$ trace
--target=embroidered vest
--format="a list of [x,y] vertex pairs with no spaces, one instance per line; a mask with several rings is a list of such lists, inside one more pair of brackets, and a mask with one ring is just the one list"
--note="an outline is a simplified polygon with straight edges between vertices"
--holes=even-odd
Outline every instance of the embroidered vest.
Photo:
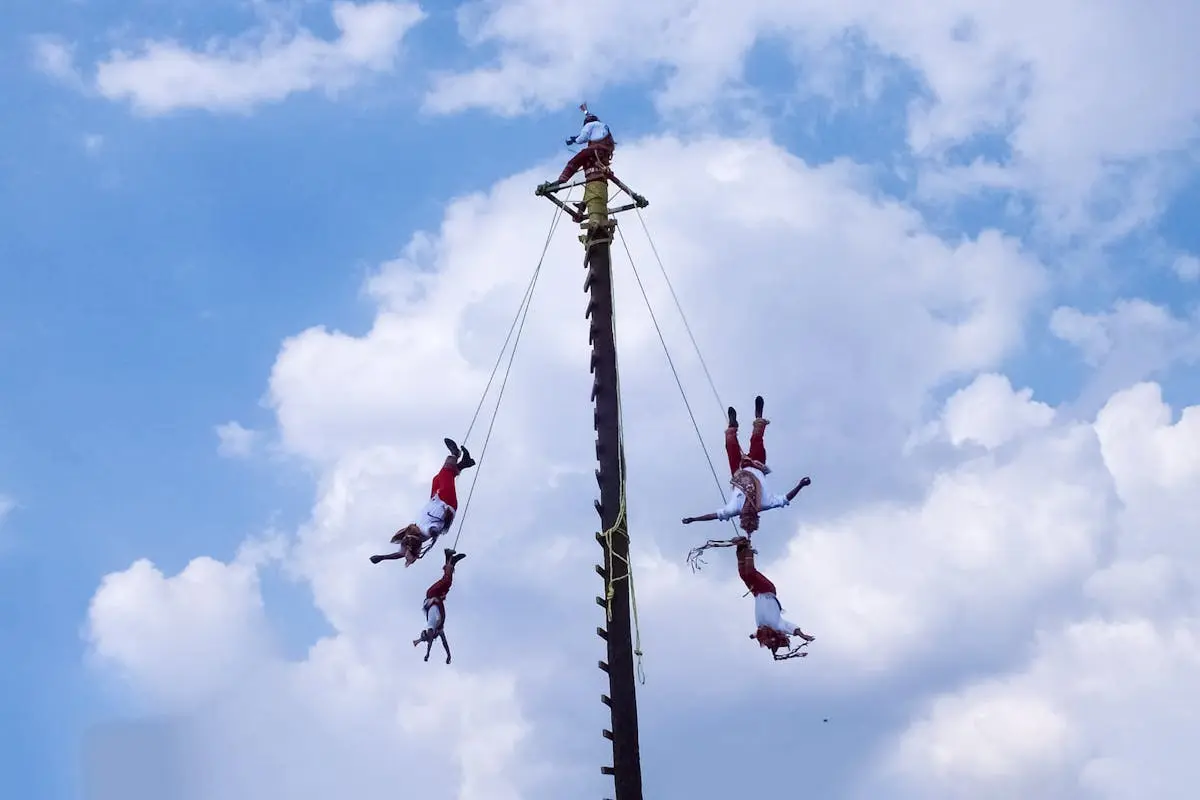
[[[742,491],[746,498],[742,510],[743,514],[750,512],[757,513],[761,511],[762,495],[762,483],[754,474],[745,469],[739,469],[731,478],[731,485]],[[753,462],[750,466],[755,466]]]

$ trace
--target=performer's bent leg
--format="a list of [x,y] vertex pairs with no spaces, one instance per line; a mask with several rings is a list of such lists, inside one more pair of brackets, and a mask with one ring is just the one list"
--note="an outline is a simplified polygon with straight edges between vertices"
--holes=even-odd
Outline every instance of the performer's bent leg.
[[725,447],[729,464],[731,475],[737,472],[741,465],[743,455],[738,438],[738,428],[730,426],[725,430]]
[[556,182],[560,184],[567,182],[574,174],[584,167],[588,160],[594,157],[594,153],[585,148],[574,155],[565,165]]
[[453,509],[457,509],[456,478],[459,473],[458,460],[452,456],[448,456],[442,467],[434,477],[431,484],[431,498],[436,496]]
[[748,546],[738,547],[738,570],[739,576],[750,591],[756,595],[768,594],[773,596],[776,592],[776,588],[772,582],[756,569],[753,552]]
[[749,445],[748,457],[763,464],[767,464],[767,457],[764,440],[764,432],[767,422],[761,419],[756,419],[753,424]]
[[448,593],[452,586],[453,580],[453,569],[450,565],[443,568],[443,577],[438,580],[428,588],[426,595],[427,599],[444,596]]

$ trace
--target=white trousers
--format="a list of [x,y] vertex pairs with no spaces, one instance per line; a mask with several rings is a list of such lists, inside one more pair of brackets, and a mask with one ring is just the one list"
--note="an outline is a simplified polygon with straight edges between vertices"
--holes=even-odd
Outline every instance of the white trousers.
[[427,630],[436,632],[443,621],[442,613],[440,607],[435,604],[431,604],[426,612],[427,624]]
[[774,594],[764,593],[755,597],[755,613],[757,626],[764,626],[789,636],[793,635],[798,626],[791,622],[782,618],[782,610],[779,602]]

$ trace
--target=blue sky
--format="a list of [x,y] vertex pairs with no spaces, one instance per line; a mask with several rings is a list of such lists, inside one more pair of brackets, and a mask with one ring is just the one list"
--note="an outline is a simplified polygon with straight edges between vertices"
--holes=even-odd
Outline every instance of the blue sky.
[[[129,698],[88,664],[82,635],[89,603],[103,577],[145,557],[172,576],[200,553],[229,561],[244,538],[268,530],[292,531],[311,514],[316,467],[283,456],[235,460],[220,456],[214,426],[235,419],[249,428],[271,430],[276,419],[261,403],[283,340],[317,324],[364,336],[377,313],[362,284],[377,265],[397,256],[413,232],[437,228],[449,201],[568,152],[560,142],[578,123],[573,103],[556,103],[511,117],[480,108],[436,116],[420,109],[433,73],[487,63],[500,45],[465,46],[449,9],[437,8],[407,36],[396,69],[366,75],[334,97],[302,90],[239,114],[190,109],[152,116],[44,74],[34,58],[37,36],[53,35],[72,43],[86,83],[115,43],[166,37],[196,48],[211,36],[236,36],[258,23],[251,4],[18,2],[8,4],[0,38],[0,94],[6,101],[0,132],[0,490],[17,504],[0,525],[0,582],[5,588],[0,624],[0,772],[7,795],[36,800],[75,797],[79,739],[91,725],[130,713]],[[812,165],[844,158],[864,163],[877,175],[876,192],[912,204],[949,243],[993,227],[1016,236],[1059,275],[1033,314],[1026,341],[999,365],[1016,386],[1033,386],[1038,400],[1056,405],[1074,400],[1091,376],[1071,347],[1047,333],[1047,317],[1058,304],[1103,313],[1117,297],[1141,297],[1185,317],[1195,306],[1197,282],[1180,281],[1170,267],[1182,253],[1200,253],[1200,179],[1193,145],[1168,151],[1175,163],[1157,191],[1157,209],[1129,235],[1093,249],[1104,216],[1067,234],[1039,232],[1037,200],[1008,192],[944,202],[917,195],[919,173],[936,159],[908,148],[906,116],[921,74],[913,65],[897,65],[874,102],[848,92],[840,106],[805,93],[805,73],[777,42],[765,41],[747,57],[744,80],[758,95],[746,104],[723,101],[702,109],[702,120],[657,105],[666,66],[578,89],[628,141],[663,132],[684,136],[763,134]],[[884,735],[884,717],[904,718],[902,706],[859,717],[870,693],[830,704],[854,719],[830,735],[812,713],[780,734],[797,750],[821,741],[836,775],[811,777],[816,786],[836,786],[865,738]],[[268,568],[263,589],[276,632],[296,657],[329,627],[305,587]],[[1200,386],[1188,369],[1172,362],[1154,374],[1175,407],[1200,401]],[[320,38],[337,34],[323,5],[266,3],[268,9],[303,8],[298,20]],[[931,408],[973,377],[962,374],[930,389]],[[1007,157],[994,141],[971,154]],[[645,750],[686,769],[651,740]],[[1081,281],[1063,277],[1072,263],[1084,265]],[[1015,196],[1026,204],[1021,215],[1004,213]],[[746,740],[731,733],[723,745],[733,749]],[[941,166],[967,163],[952,155]]]

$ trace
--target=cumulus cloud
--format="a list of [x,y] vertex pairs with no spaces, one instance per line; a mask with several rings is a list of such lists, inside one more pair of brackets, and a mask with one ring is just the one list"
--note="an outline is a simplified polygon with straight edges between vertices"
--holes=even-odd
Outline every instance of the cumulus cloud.
[[[359,337],[315,327],[286,341],[271,374],[269,396],[283,450],[319,470],[319,491],[312,515],[286,553],[287,570],[310,586],[315,605],[336,632],[270,681],[283,685],[310,675],[305,704],[379,737],[362,750],[376,757],[431,741],[428,726],[449,724],[439,745],[459,782],[413,779],[426,796],[496,796],[504,784],[523,797],[561,797],[602,790],[603,739],[563,720],[604,721],[596,669],[595,606],[581,583],[593,576],[594,487],[581,250],[567,233],[553,243],[479,480],[459,546],[469,553],[450,601],[453,666],[420,663],[408,642],[419,627],[422,591],[437,569],[372,567],[366,560],[423,500],[445,435],[462,436],[546,235],[550,208],[529,192],[553,164],[452,203],[439,230],[418,238],[370,281],[380,310],[370,331]],[[625,147],[621,174],[637,188],[655,187],[650,225],[708,360],[730,402],[744,406],[761,391],[775,414],[770,444],[777,471],[817,476],[828,515],[870,492],[887,494],[898,469],[887,453],[898,449],[922,415],[928,391],[949,377],[994,368],[1022,342],[1022,320],[1044,287],[1043,268],[1013,241],[991,231],[971,240],[945,242],[908,207],[866,194],[861,173],[848,164],[811,167],[762,140],[654,140]],[[713,593],[707,577],[685,576],[681,558],[700,532],[679,529],[679,516],[721,501],[678,395],[665,377],[657,340],[623,256],[617,262],[623,385],[629,398],[626,423],[641,612],[655,686],[699,687],[707,681],[688,666],[699,654],[767,675],[774,666],[744,636],[752,616],[733,591]],[[208,693],[240,697],[254,688],[255,703],[213,703],[224,710],[204,723],[243,747],[241,785],[274,792],[285,778],[248,765],[261,748],[281,748],[256,720],[284,715],[294,696],[264,690],[251,677]],[[147,675],[153,657],[128,644],[142,639],[119,631],[161,630],[156,616],[175,606],[163,600],[147,621],[135,604],[106,601],[92,618],[95,648],[146,687],[169,684],[170,664]],[[231,595],[225,605],[191,603],[188,609],[242,609],[243,622],[181,624],[173,635],[212,638],[216,644],[188,642],[166,652],[213,651],[210,669],[220,672],[231,631],[260,630],[263,615],[250,573],[236,563],[210,574],[208,589]],[[916,657],[904,645],[887,646],[882,660],[860,644],[867,635],[826,615],[818,618],[833,661],[858,674]],[[1090,558],[1086,518],[1077,537],[1028,561],[1027,572],[1051,583]],[[657,309],[670,309],[668,288],[647,269],[653,257],[631,218],[624,232]],[[659,315],[685,379],[700,399],[701,374],[677,318]],[[349,754],[329,771],[363,773],[361,797],[380,795],[381,774]],[[183,575],[166,579],[140,564],[125,584],[162,597]],[[291,720],[285,740],[292,752],[309,752],[326,734]],[[758,318],[753,340],[778,343],[783,351],[750,346],[718,320]],[[720,446],[723,408],[700,408],[709,452]],[[835,565],[851,586],[864,586],[871,576],[843,551]],[[892,522],[886,505],[875,508],[876,528],[848,547],[868,547]],[[1050,443],[1047,470],[1076,458],[1071,444]],[[824,522],[819,544],[858,523],[843,517]],[[531,776],[518,766],[532,747],[547,766]],[[1075,502],[1070,488],[1046,510],[1048,521]],[[783,516],[766,535],[785,541],[796,520]],[[647,731],[671,724],[661,711],[646,710]],[[853,596],[832,599],[842,613],[863,613]],[[326,781],[317,765],[305,765],[306,786]],[[996,537],[1005,520],[1000,513],[977,536]],[[719,228],[723,236],[700,243],[693,231]],[[930,502],[961,511],[935,487]],[[811,607],[812,595],[792,589],[787,596]],[[468,440],[478,447],[490,409]],[[978,491],[978,480],[964,473],[965,493]],[[772,568],[793,582],[795,566]],[[816,551],[794,555],[802,570]],[[786,210],[768,199],[791,197]]]
[[[908,145],[933,167],[925,181],[960,191],[985,187],[1034,191],[1055,231],[1078,231],[1098,216],[1109,224],[1093,236],[1135,227],[1161,208],[1160,188],[1167,177],[1156,157],[1193,145],[1200,113],[1200,88],[1183,77],[1200,71],[1200,58],[1187,32],[1200,25],[1196,5],[1178,0],[1117,0],[1098,11],[1076,1],[997,3],[925,2],[916,14],[910,6],[861,0],[834,4],[802,0],[751,0],[733,5],[721,2],[613,0],[599,16],[584,7],[539,0],[476,0],[458,13],[463,40],[488,52],[487,63],[438,76],[426,102],[429,109],[442,113],[480,107],[511,115],[539,107],[559,107],[595,96],[607,87],[665,74],[658,100],[665,111],[704,109],[727,94],[744,95],[748,61],[760,46],[782,43],[798,69],[791,79],[805,96],[822,95],[833,85],[843,103],[848,85],[866,102],[879,95],[877,83],[917,78],[923,89],[908,105]],[[1008,152],[999,160],[971,157],[989,137],[1004,141]]]
[[1173,268],[1178,277],[1182,280],[1188,282],[1194,282],[1200,279],[1200,259],[1193,255],[1187,254],[1178,256],[1173,264]]
[[1037,633],[1029,659],[1021,666],[936,697],[896,742],[885,767],[913,797],[1007,797],[1016,796],[1101,798],[1188,797],[1200,773],[1181,748],[1200,733],[1200,723],[1189,710],[1199,692],[1200,618],[1196,601],[1200,555],[1192,536],[1199,519],[1191,499],[1200,474],[1200,406],[1189,407],[1175,423],[1157,385],[1141,384],[1116,394],[1098,415],[1093,426],[1105,464],[1121,502],[1112,560],[1084,584],[1091,605],[1078,620],[1047,624]]
[[[1058,787],[1083,755],[1107,746],[1107,759],[1090,774],[1121,776],[1142,763],[1142,752],[1109,746],[1103,728],[1140,697],[1158,697],[1149,680],[1106,688],[1105,703],[1088,703],[1085,685],[1059,696],[1070,668],[1111,675],[1103,655],[1154,630],[1165,639],[1152,677],[1190,675],[1186,618],[1161,627],[1136,616],[1145,609],[1177,609],[1191,578],[1180,569],[1175,594],[1151,592],[1154,577],[1200,558],[1179,533],[1192,523],[1197,415],[1189,409],[1175,425],[1156,387],[1147,383],[1108,399],[1100,413],[1082,420],[1059,412],[997,372],[1023,343],[1024,321],[1043,295],[1046,270],[1015,241],[992,231],[946,242],[905,204],[879,199],[853,165],[810,166],[763,140],[657,138],[624,146],[620,174],[654,201],[647,219],[722,396],[710,398],[684,332],[634,217],[621,226],[702,423],[703,452],[669,376],[619,242],[616,269],[635,578],[649,683],[642,691],[643,746],[703,751],[715,730],[749,731],[767,708],[800,708],[874,691],[898,718],[928,690],[931,706],[903,724],[876,771],[920,797]],[[197,796],[391,797],[399,783],[428,798],[559,798],[603,793],[604,725],[596,605],[593,449],[580,248],[565,232],[552,244],[489,451],[479,449],[491,407],[466,439],[482,462],[460,481],[460,498],[479,480],[456,545],[468,552],[447,605],[455,664],[423,663],[410,645],[436,564],[370,566],[367,560],[426,498],[444,434],[462,438],[544,239],[550,209],[529,190],[556,166],[546,165],[451,203],[438,230],[421,234],[368,282],[378,314],[362,336],[314,327],[285,341],[270,375],[268,396],[282,449],[319,475],[312,515],[274,558],[306,586],[333,632],[290,661],[269,646],[273,623],[256,578],[267,558],[247,553],[227,564],[201,558],[172,578],[144,562],[107,578],[93,603],[89,631],[95,654],[158,704],[190,708],[188,758],[202,769]],[[678,519],[721,503],[704,456],[719,458],[724,403],[746,408],[758,392],[768,398],[768,457],[781,484],[810,473],[815,482],[790,509],[769,512],[757,537],[761,569],[777,583],[787,613],[818,636],[807,661],[774,664],[748,638],[754,615],[724,551],[698,576],[681,563],[687,548],[727,527],[681,528]],[[739,770],[744,793],[777,789],[776,773]],[[950,671],[961,692],[911,683],[932,670]],[[675,793],[701,796],[705,775],[669,776]],[[951,380],[970,381],[930,415],[930,398]],[[1092,625],[1096,608],[1110,615],[1118,636]],[[1012,669],[1014,649],[1025,647],[1032,667]],[[934,436],[905,450],[921,428]],[[704,723],[680,726],[684,709]]]
[[417,3],[376,1],[360,3],[335,1],[330,10],[339,35],[333,41],[321,39],[305,29],[291,30],[274,25],[232,41],[213,41],[199,51],[172,41],[149,41],[135,53],[117,52],[96,66],[95,85],[99,93],[108,99],[129,101],[138,112],[157,116],[181,109],[202,109],[214,112],[246,112],[261,104],[279,101],[295,93],[319,90],[331,93],[347,88],[370,73],[386,73],[393,70],[403,37],[425,17]]
[[59,37],[51,36],[38,36],[33,39],[33,57],[34,67],[43,74],[59,82],[74,86],[82,86],[82,80],[75,63],[74,46]]
[[247,666],[255,663],[266,643],[266,626],[254,563],[223,564],[207,557],[198,557],[176,576],[167,579],[150,561],[140,560],[124,571],[107,575],[92,600],[89,612],[89,635],[94,655],[103,663],[117,666],[122,673],[155,701],[173,706],[209,696],[225,683],[237,680]]
[[218,437],[218,453],[224,457],[235,458],[246,458],[252,455],[261,437],[260,432],[247,429],[236,421],[233,421],[216,426],[215,431]]
[[1001,375],[990,374],[980,376],[969,386],[957,392],[948,400],[944,413],[944,428],[949,439],[956,447],[971,442],[992,449],[1004,444],[1026,430],[1044,428],[1054,419],[1054,410],[1046,404],[1032,401],[1033,391],[1027,388],[1015,393],[1007,378]]
[[1050,317],[1050,330],[1056,337],[1076,347],[1087,364],[1094,368],[1076,404],[1086,413],[1094,413],[1113,392],[1147,378],[1157,377],[1176,364],[1194,362],[1200,355],[1200,316],[1178,317],[1165,307],[1138,299],[1116,301],[1110,311],[1089,314],[1072,307],[1058,307]]

